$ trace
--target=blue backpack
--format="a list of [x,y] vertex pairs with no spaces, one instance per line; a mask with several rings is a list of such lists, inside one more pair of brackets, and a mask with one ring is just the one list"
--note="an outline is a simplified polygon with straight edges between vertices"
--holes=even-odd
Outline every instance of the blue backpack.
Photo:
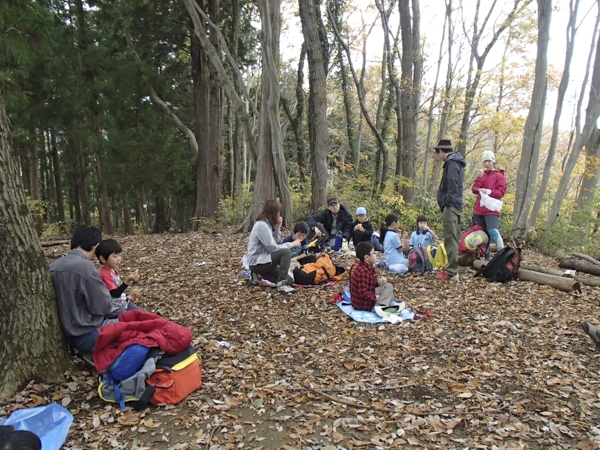
[[421,246],[410,249],[408,256],[408,267],[409,271],[413,272],[422,273],[433,272],[433,266],[429,258],[427,249]]

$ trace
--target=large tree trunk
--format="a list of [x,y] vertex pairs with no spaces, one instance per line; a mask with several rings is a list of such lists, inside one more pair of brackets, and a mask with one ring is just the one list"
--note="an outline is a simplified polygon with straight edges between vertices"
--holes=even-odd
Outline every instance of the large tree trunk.
[[[210,143],[210,127],[209,72],[207,56],[199,39],[193,31],[191,37],[191,55],[193,90],[195,127],[195,134],[198,145],[198,151],[196,161],[195,190],[194,217],[209,217],[206,203],[208,192],[208,182]],[[206,10],[206,2],[202,0],[195,0],[202,10]],[[192,230],[197,230],[198,221],[193,221]]]
[[280,92],[279,87],[279,68],[280,16],[281,0],[259,0],[258,4],[261,17],[261,49],[263,68],[261,80],[261,98],[257,166],[253,202],[247,217],[239,228],[240,231],[247,231],[251,229],[265,202],[270,199],[275,199],[278,191],[282,209],[282,216],[286,227],[293,223],[292,210],[292,201],[286,171],[279,117]]
[[310,148],[312,157],[311,198],[310,211],[316,211],[326,203],[328,177],[327,170],[328,143],[327,112],[326,60],[324,56],[326,51],[320,37],[319,31],[322,26],[317,22],[320,17],[318,13],[319,3],[313,0],[299,0],[299,7],[303,33],[306,46],[309,69],[309,107],[308,112]]
[[3,366],[0,372],[0,399],[5,400],[30,380],[35,379],[59,382],[62,378],[62,373],[68,368],[68,356],[64,339],[61,334],[53,288],[42,250],[34,228],[32,217],[28,210],[17,167],[12,155],[9,129],[3,99],[0,95],[0,289],[3,293],[0,297],[0,360]]
[[[218,211],[221,194],[221,160],[222,138],[222,126],[223,122],[222,115],[222,94],[220,76],[215,66],[209,63],[209,89],[210,139],[207,149],[207,171],[205,201],[202,217],[215,218]],[[210,0],[208,5],[210,18],[214,24],[220,23],[219,12],[219,0]],[[215,31],[211,29],[210,36],[210,40],[216,51],[220,54],[220,46],[219,39]]]
[[525,125],[521,155],[517,176],[515,202],[513,220],[513,236],[518,237],[525,236],[527,219],[536,185],[545,103],[547,87],[547,56],[550,30],[551,10],[551,0],[538,0],[538,41],[534,83],[529,112]]
[[[418,0],[400,0],[398,5],[400,16],[402,43],[401,74],[401,102],[403,166],[402,175],[405,180],[415,180],[415,166],[417,147],[417,119],[420,102],[420,95],[422,72],[422,61],[420,35],[420,9]],[[402,183],[401,192],[405,202],[412,205],[414,198],[414,183]]]

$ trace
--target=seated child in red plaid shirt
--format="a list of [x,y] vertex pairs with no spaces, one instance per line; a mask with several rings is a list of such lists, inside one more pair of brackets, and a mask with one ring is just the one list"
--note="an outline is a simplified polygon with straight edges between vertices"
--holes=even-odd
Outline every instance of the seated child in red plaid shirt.
[[356,247],[356,255],[358,259],[353,265],[350,270],[350,294],[352,307],[357,310],[372,311],[375,305],[389,306],[394,297],[393,287],[384,276],[379,282],[374,266],[377,259],[373,245],[369,242],[360,242]]

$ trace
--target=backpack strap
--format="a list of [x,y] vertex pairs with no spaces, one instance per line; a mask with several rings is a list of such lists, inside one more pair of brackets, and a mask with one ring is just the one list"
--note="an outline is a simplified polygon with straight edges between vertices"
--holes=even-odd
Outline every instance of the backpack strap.
[[138,401],[129,403],[133,409],[137,411],[145,409],[148,405],[150,401],[156,390],[155,386],[147,385],[146,389]]

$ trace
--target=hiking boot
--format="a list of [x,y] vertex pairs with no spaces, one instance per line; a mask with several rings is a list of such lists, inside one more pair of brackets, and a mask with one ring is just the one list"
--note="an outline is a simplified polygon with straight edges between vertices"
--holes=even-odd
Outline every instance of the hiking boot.
[[458,273],[453,276],[449,277],[449,281],[458,282],[459,282],[459,277]]
[[586,321],[585,321],[581,323],[584,330],[598,347],[600,347],[600,328],[599,326],[595,326]]
[[250,277],[250,281],[251,285],[258,285],[260,279],[258,274],[252,272]]
[[279,281],[277,284],[277,290],[280,292],[285,293],[287,294],[296,292],[296,290],[292,287],[287,284],[287,281],[283,280],[284,281]]

